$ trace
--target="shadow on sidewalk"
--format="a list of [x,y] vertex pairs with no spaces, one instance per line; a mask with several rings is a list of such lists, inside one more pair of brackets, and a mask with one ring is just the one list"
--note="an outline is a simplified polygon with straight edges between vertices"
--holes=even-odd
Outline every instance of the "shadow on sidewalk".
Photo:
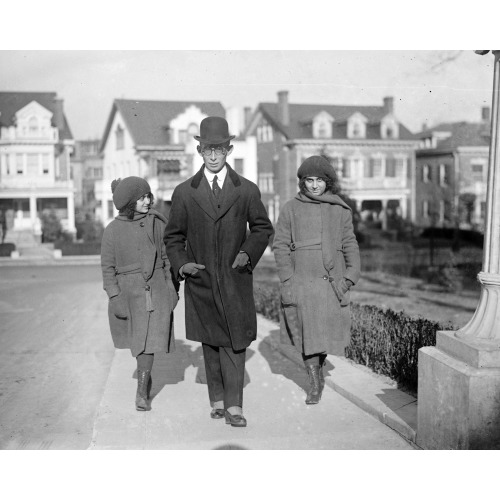
[[[286,358],[284,353],[276,347],[279,345],[280,329],[270,330],[269,335],[260,342],[259,351],[268,363],[272,373],[282,375],[290,380],[306,392],[309,387],[307,375],[304,367]],[[330,371],[335,368],[328,359],[324,368],[325,378],[330,376]],[[290,345],[285,347],[294,353],[297,360],[300,364],[300,354]],[[280,354],[278,357],[276,353]]]
[[[152,381],[153,379],[150,395],[152,401],[163,389],[167,385],[177,384],[184,381],[200,384],[207,384],[203,355],[203,350],[201,344],[193,350],[193,346],[182,340],[176,340],[176,350],[171,353],[156,353],[152,371]],[[246,357],[247,362],[253,356],[254,352],[251,348],[247,348]],[[245,368],[244,383],[244,388],[250,381],[250,376]],[[135,369],[131,378],[137,379],[137,370]]]

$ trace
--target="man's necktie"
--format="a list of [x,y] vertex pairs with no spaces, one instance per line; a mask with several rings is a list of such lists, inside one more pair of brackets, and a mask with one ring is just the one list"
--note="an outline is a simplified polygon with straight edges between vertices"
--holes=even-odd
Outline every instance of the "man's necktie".
[[220,189],[217,182],[217,175],[215,175],[213,181],[212,186],[212,190],[215,197],[217,199],[219,198],[220,190]]

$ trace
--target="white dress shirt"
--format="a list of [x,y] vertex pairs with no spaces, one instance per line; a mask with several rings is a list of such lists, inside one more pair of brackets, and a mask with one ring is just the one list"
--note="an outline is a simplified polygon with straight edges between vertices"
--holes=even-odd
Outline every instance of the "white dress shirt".
[[217,173],[214,173],[209,170],[205,166],[204,170],[204,174],[207,179],[209,183],[210,187],[212,187],[213,180],[215,175],[217,175],[217,183],[220,189],[222,189],[226,175],[227,175],[227,168],[225,164],[222,169]]

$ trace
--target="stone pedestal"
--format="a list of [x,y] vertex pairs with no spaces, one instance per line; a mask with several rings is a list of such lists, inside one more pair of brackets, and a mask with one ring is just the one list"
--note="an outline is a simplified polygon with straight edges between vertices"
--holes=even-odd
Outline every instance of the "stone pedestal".
[[498,96],[500,89],[500,51],[493,51],[495,58],[491,135],[487,190],[485,234],[482,272],[478,276],[482,289],[478,306],[472,319],[467,325],[457,332],[437,332],[436,347],[426,347],[419,350],[417,445],[425,449],[500,449],[500,156],[499,101]]
[[[499,350],[486,346],[474,345],[463,342],[455,337],[455,332],[438,332],[439,347],[426,347],[419,350],[418,381],[419,392],[418,403],[418,417],[417,444],[424,449],[500,449],[500,366],[479,366],[466,362],[455,354],[463,349],[477,359],[498,357]],[[452,348],[453,353],[447,352],[445,345]]]

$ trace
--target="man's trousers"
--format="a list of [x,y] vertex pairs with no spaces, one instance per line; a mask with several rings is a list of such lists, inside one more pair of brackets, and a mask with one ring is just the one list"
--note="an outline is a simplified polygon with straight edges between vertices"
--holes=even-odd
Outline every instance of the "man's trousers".
[[207,382],[210,402],[224,401],[224,410],[236,406],[242,407],[243,399],[243,389],[245,369],[245,363],[246,349],[235,351],[230,347],[217,347],[202,343],[207,380]]

